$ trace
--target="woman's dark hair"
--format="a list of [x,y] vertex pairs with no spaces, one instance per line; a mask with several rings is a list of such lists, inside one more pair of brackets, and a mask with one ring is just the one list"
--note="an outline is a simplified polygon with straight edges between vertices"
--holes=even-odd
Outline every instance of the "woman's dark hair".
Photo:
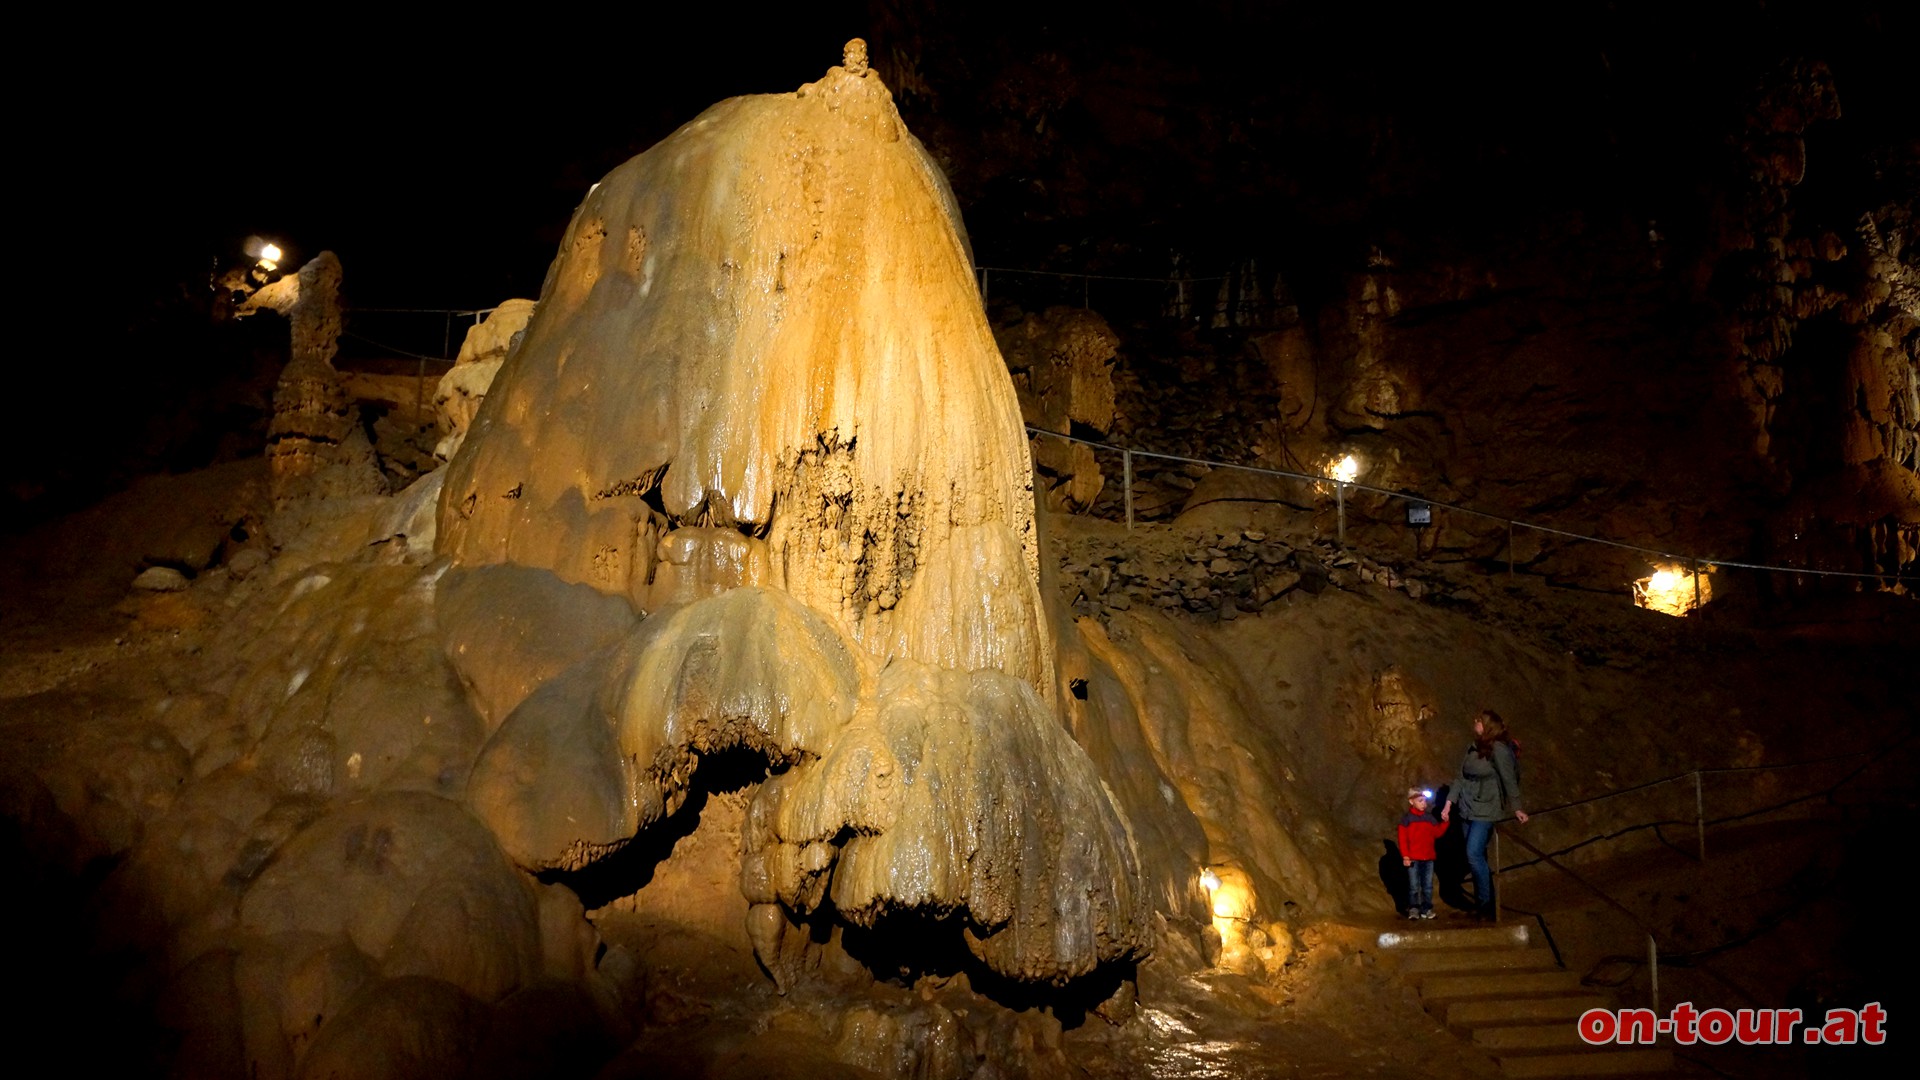
[[1498,713],[1491,710],[1484,710],[1474,718],[1482,725],[1481,732],[1475,736],[1475,752],[1484,759],[1492,761],[1494,753],[1494,743],[1505,742],[1512,746],[1512,740],[1505,722]]

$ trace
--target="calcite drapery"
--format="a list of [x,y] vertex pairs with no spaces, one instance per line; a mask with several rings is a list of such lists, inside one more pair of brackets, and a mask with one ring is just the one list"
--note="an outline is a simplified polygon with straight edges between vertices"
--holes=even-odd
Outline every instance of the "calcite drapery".
[[897,659],[880,678],[878,711],[861,730],[839,741],[818,768],[794,771],[772,781],[755,805],[742,884],[750,900],[808,910],[818,907],[827,884],[819,846],[848,831],[827,892],[840,915],[866,926],[893,908],[965,909],[970,921],[967,945],[994,969],[1016,977],[1053,982],[1089,973],[1101,962],[1134,958],[1143,951],[1151,911],[1129,830],[1112,798],[1079,749],[1030,687],[994,670],[955,671]]

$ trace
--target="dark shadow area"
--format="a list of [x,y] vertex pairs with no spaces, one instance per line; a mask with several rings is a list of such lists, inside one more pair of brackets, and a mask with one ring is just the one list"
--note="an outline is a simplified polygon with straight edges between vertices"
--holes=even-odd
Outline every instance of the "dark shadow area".
[[[1465,820],[1455,816],[1448,824],[1447,830],[1435,841],[1435,897],[1437,904],[1442,903],[1463,911],[1473,912],[1477,907],[1467,891],[1467,881],[1470,876],[1465,853]],[[1435,788],[1434,801],[1435,806],[1444,806],[1450,797],[1449,787]]]
[[536,876],[542,883],[563,885],[575,892],[588,910],[599,908],[619,898],[636,893],[650,884],[659,865],[669,857],[679,841],[695,833],[709,796],[742,790],[764,781],[768,774],[766,762],[758,753],[738,748],[712,754],[699,754],[689,793],[681,807],[667,818],[641,829],[638,835],[614,851],[578,870],[548,870]]
[[1407,909],[1409,882],[1409,869],[1402,863],[1403,855],[1395,840],[1384,840],[1383,845],[1385,850],[1378,862],[1378,874],[1382,884],[1392,901],[1396,911],[1404,915]]
[[[911,989],[924,977],[949,980],[964,977],[965,985],[996,1003],[1015,1010],[1048,1009],[1069,1031],[1085,1023],[1089,1014],[1116,994],[1124,983],[1136,979],[1137,964],[1103,964],[1089,974],[1059,986],[1018,981],[996,973],[969,951],[963,936],[964,915],[939,916],[917,911],[885,915],[871,928],[844,925],[840,941],[848,956],[867,968],[878,980]],[[816,944],[825,942],[838,915],[828,904],[804,920]]]
[[[33,814],[16,819],[10,806],[0,817],[0,863],[9,868],[8,886],[0,892],[0,920],[20,930],[15,946],[13,970],[32,988],[9,1013],[3,1031],[16,1037],[16,1046],[47,1039],[62,1047],[68,1066],[107,1075],[147,1075],[153,1068],[152,1054],[171,1053],[165,1035],[138,1001],[127,994],[127,979],[152,959],[141,947],[130,947],[105,954],[94,945],[99,934],[89,904],[119,860],[96,858],[73,876],[30,831]],[[116,1033],[114,1039],[98,1037],[103,1023]]]

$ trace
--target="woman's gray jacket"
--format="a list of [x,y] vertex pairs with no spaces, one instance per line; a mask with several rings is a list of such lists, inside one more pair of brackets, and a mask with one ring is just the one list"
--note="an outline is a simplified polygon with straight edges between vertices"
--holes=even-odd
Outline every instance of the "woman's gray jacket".
[[1468,821],[1499,820],[1512,811],[1522,809],[1517,764],[1512,747],[1506,741],[1495,741],[1492,761],[1482,758],[1471,743],[1467,749],[1451,786],[1448,797],[1456,813]]

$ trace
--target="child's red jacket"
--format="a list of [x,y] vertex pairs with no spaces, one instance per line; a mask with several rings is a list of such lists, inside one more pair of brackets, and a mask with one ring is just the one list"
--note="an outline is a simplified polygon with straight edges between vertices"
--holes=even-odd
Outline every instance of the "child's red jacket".
[[1398,845],[1402,856],[1417,861],[1432,861],[1436,859],[1435,848],[1436,841],[1445,831],[1446,825],[1437,819],[1430,809],[1424,813],[1416,813],[1410,807],[1398,823]]

